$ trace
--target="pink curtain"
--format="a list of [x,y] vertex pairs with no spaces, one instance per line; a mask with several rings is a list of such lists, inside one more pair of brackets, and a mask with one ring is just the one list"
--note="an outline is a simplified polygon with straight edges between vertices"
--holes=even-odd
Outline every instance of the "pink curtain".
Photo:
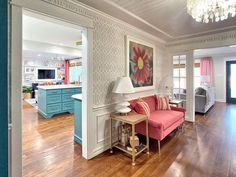
[[65,65],[65,75],[64,84],[69,84],[69,63],[70,65],[69,60],[65,60],[64,67]]
[[[213,84],[213,61],[211,57],[204,57],[206,58],[202,58],[200,61],[200,70],[201,70],[200,72],[201,76],[204,76],[202,77],[207,76],[209,78],[208,81],[204,81],[206,82],[208,86],[212,86]],[[202,81],[201,84],[203,84]]]

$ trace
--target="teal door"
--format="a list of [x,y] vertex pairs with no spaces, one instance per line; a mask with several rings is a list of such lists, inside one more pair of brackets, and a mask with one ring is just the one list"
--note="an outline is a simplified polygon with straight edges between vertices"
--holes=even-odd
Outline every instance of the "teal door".
[[7,93],[8,91],[7,86],[8,88],[7,66],[8,62],[7,55],[7,25],[8,27],[7,20],[7,0],[4,0],[0,1],[0,97],[1,95],[0,104],[0,155],[0,176],[3,177],[7,177],[8,175],[8,97]]
[[227,103],[231,103],[236,104],[236,61],[227,61],[226,64],[226,101]]

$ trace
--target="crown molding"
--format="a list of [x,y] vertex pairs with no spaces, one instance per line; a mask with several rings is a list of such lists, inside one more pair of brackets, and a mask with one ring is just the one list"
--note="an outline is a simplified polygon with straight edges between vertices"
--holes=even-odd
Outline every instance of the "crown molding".
[[197,55],[195,56],[194,54],[194,59],[199,59],[203,57],[210,57],[215,58],[213,57],[217,58],[221,57],[222,58],[230,58],[231,57],[236,58],[236,52],[231,52],[229,53],[225,53],[219,54],[221,53],[206,55]]
[[92,7],[82,3],[76,0],[40,0],[62,8],[78,14],[83,15],[91,19],[95,19],[97,17],[92,16],[89,12],[92,12],[96,14],[97,15],[101,15],[101,16],[110,20],[126,26],[131,29],[135,31],[143,34],[152,40],[154,40],[162,44],[166,44],[166,41],[142,30],[125,22],[114,17],[96,9]]
[[[78,0],[40,0],[49,3],[62,8],[78,14],[83,15],[89,18],[94,20],[97,18],[96,15],[100,15],[105,18],[118,23],[126,26],[129,28],[146,36],[152,40],[159,42],[161,44],[166,44],[167,47],[172,50],[180,50],[180,49],[184,51],[193,49],[202,48],[202,44],[205,44],[205,46],[209,46],[207,44],[214,42],[227,41],[229,45],[231,44],[235,44],[236,38],[236,29],[234,30],[230,30],[230,28],[231,29],[236,27],[236,26],[223,28],[224,29],[215,30],[210,30],[206,32],[201,33],[197,33],[189,35],[184,35],[180,37],[174,38],[170,35],[169,35],[172,40],[173,38],[173,41],[168,42],[161,39],[153,35],[133,26],[125,22],[105,13],[96,9],[92,7],[77,1]],[[213,47],[218,46],[222,46],[222,44],[215,44],[217,45],[213,45]],[[229,30],[231,31],[229,31],[223,32],[221,31],[224,30]],[[212,33],[210,32],[214,32],[214,34],[205,34],[208,33]],[[203,36],[195,36],[197,35],[205,35]],[[95,15],[91,14],[91,12],[95,14]],[[108,2],[107,0],[104,1]],[[111,3],[110,0],[109,3]],[[194,36],[196,37],[191,37]],[[209,47],[211,46],[210,44]]]
[[203,36],[207,35],[211,35],[223,32],[225,32],[229,31],[234,30],[236,29],[236,25],[232,25],[234,26],[225,27],[217,29],[204,31],[205,32],[194,33],[185,35],[181,35],[176,37],[171,38],[174,40],[188,39],[188,38],[190,39],[191,38]]
[[211,48],[215,47],[219,47],[236,44],[236,30],[231,30],[233,31],[229,31],[215,34],[207,35],[199,37],[183,39],[174,41],[167,43],[166,47],[167,45],[168,50],[173,51],[184,51],[198,49]]
[[226,27],[218,29],[209,30],[202,32],[189,34],[176,36],[176,37],[172,35],[165,32],[156,26],[153,25],[147,21],[131,12],[125,9],[114,2],[109,0],[104,0],[105,2],[118,9],[122,11],[132,17],[136,19],[150,27],[155,30],[161,33],[172,40],[176,40],[186,38],[191,38],[196,37],[202,35],[206,35],[212,33],[217,33],[232,29],[236,29],[236,25],[228,27]]
[[[153,25],[147,21],[131,12],[125,9],[119,5],[114,2],[113,2],[109,0],[103,0],[103,1],[116,8],[122,11],[132,17],[136,19],[141,22],[150,27],[158,32],[162,33],[164,35],[170,39],[168,40],[177,40],[191,38],[197,37],[201,35],[207,35],[213,33],[215,34],[216,33],[227,31],[234,29],[236,29],[236,25],[231,26],[227,27],[225,27],[218,29],[209,30],[201,32],[189,34],[183,35],[174,36],[170,34],[165,32],[156,26]],[[95,9],[94,8],[77,1],[75,3],[82,4],[93,9]],[[107,14],[102,12],[104,14],[113,18],[116,18]],[[96,8],[95,11],[98,11]],[[101,12],[100,10],[99,12]]]

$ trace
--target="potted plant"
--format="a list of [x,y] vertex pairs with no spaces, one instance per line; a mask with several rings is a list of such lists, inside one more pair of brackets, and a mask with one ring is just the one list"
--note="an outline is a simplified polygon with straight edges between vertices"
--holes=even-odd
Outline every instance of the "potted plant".
[[32,88],[27,86],[23,86],[22,88],[23,96],[23,100],[28,99],[32,98],[31,97],[31,94]]

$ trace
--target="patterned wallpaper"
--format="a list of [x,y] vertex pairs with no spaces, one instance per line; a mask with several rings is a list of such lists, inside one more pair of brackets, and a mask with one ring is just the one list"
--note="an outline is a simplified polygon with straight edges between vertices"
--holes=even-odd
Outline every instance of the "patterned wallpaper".
[[76,5],[76,0],[67,1],[65,0],[42,0],[50,3],[55,4],[71,11],[75,12],[93,19],[94,24],[94,28],[93,57],[93,79],[94,77],[93,86],[94,91],[93,95],[94,100],[93,105],[96,106],[108,104],[112,103],[112,90],[114,82],[117,77],[124,76],[126,72],[125,46],[125,36],[128,35],[144,40],[157,46],[157,58],[156,64],[157,68],[156,70],[159,76],[161,72],[161,65],[164,53],[164,47],[159,42],[154,40],[150,38],[150,36],[140,31],[130,27],[129,25],[115,21],[110,18],[80,6],[81,5]]

